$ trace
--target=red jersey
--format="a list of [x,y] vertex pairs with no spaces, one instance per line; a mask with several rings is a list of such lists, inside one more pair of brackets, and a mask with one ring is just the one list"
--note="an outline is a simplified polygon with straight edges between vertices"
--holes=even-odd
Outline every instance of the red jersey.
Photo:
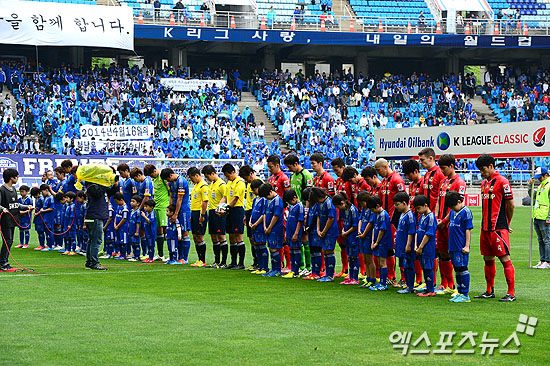
[[481,185],[482,215],[482,231],[493,231],[501,229],[508,230],[509,228],[509,223],[506,214],[506,200],[513,200],[513,195],[509,181],[504,177],[499,174],[499,172],[495,172],[490,178],[483,181]]
[[364,179],[365,178],[361,178],[357,183],[352,185],[353,190],[352,191],[353,200],[352,203],[358,208],[360,208],[357,201],[357,197],[359,193],[359,192],[364,191],[371,192],[372,188],[368,185]]
[[370,186],[370,192],[372,196],[379,196],[380,198],[380,192],[382,188],[382,184],[380,184],[376,187],[374,187]]
[[325,190],[328,194],[332,196],[336,194],[335,186],[335,182],[331,175],[327,172],[325,171],[320,176],[316,175],[313,182],[314,187],[319,187],[325,189]]
[[466,189],[466,184],[462,178],[458,174],[450,178],[445,179],[441,185],[440,189],[439,198],[439,211],[437,214],[437,219],[442,219],[446,217],[450,210],[450,207],[447,206],[445,202],[445,197],[448,191],[455,191],[459,193],[463,200],[465,195]]
[[423,178],[423,188],[424,194],[428,197],[429,205],[431,211],[435,211],[435,207],[439,196],[439,191],[441,184],[445,179],[445,177],[438,166],[436,165],[428,170],[425,174]]
[[415,182],[411,181],[409,185],[408,192],[410,200],[410,204],[409,204],[412,211],[415,212],[415,209],[413,203],[415,197],[424,194],[423,183],[423,179],[419,179],[419,180]]
[[391,218],[392,216],[393,218],[394,208],[393,198],[396,193],[405,191],[405,185],[403,180],[401,176],[396,172],[392,172],[389,176],[383,179],[381,184],[381,188],[378,194],[381,200],[382,204],[382,208],[388,212]]
[[283,197],[284,191],[289,188],[290,188],[290,181],[287,175],[282,171],[280,171],[280,172],[276,174],[271,176],[268,181],[268,184],[270,184],[276,192],[282,199]]

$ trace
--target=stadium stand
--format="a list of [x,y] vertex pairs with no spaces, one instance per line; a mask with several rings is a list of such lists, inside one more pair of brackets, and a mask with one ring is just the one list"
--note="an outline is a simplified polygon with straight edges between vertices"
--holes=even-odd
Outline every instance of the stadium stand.
[[48,0],[27,0],[30,1],[48,2],[63,3],[73,4],[90,5],[97,5],[97,2],[94,0]]
[[417,23],[411,26],[418,26],[419,16],[422,11],[426,22],[431,21],[434,19],[425,1],[423,0],[399,1],[377,0],[364,1],[360,0],[350,0],[350,4],[356,14],[360,18],[364,18],[363,23],[370,25],[378,25],[379,18],[385,18],[384,23],[388,25],[403,26],[407,26],[410,19],[416,19]]

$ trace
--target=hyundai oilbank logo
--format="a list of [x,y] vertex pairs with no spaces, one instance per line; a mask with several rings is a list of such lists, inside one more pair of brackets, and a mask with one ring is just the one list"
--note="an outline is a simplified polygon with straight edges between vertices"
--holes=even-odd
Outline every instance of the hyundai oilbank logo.
[[533,137],[533,142],[536,147],[542,147],[545,143],[545,132],[546,128],[544,127],[542,127],[535,131]]
[[450,145],[450,136],[445,132],[441,132],[443,133],[440,133],[437,139],[437,145],[440,150],[444,150],[443,151],[448,149]]
[[13,161],[12,159],[6,158],[0,158],[0,171],[2,172],[9,168],[19,169],[18,168],[18,166],[17,162]]

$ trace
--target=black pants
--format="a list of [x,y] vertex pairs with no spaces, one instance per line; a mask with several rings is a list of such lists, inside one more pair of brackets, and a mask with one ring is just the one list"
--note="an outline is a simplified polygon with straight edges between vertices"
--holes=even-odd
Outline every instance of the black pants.
[[9,250],[12,246],[14,234],[14,227],[7,227],[3,225],[1,229],[3,237],[2,247],[0,251],[0,268],[3,268],[9,265]]

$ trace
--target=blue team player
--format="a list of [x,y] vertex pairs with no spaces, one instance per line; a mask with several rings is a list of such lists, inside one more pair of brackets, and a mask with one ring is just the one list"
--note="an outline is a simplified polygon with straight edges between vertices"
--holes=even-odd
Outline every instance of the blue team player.
[[340,210],[343,226],[341,235],[345,240],[345,246],[348,257],[349,265],[349,278],[339,283],[342,285],[359,285],[359,280],[358,276],[360,268],[359,258],[360,244],[361,240],[358,236],[359,232],[358,231],[360,216],[359,212],[355,206],[349,201],[345,195],[339,193],[334,196],[332,200],[335,207]]
[[[20,228],[19,226],[20,241],[19,245],[15,246],[15,248],[23,248],[25,249],[29,247],[31,221],[30,210],[26,210],[24,211],[20,211]],[[21,185],[19,190],[21,197],[18,198],[19,204],[27,206],[32,206],[32,199],[28,196],[30,189],[27,185]]]
[[66,193],[66,197],[65,212],[63,218],[63,227],[65,246],[65,251],[62,253],[65,255],[76,255],[77,220],[76,203],[76,195],[73,191]]
[[339,235],[339,231],[337,219],[337,211],[333,204],[331,199],[328,194],[323,188],[315,187],[311,189],[309,200],[318,204],[317,211],[317,225],[316,229],[319,237],[322,249],[324,253],[326,272],[325,276],[318,279],[319,282],[334,282],[334,277],[335,266],[336,260],[334,255],[334,251],[336,244],[336,240]]
[[[153,183],[151,177],[144,175],[142,170],[137,167],[133,167],[130,172],[130,177],[134,180],[136,187],[136,193],[141,199],[139,207],[140,213],[143,208],[145,202],[150,199],[154,199],[154,188]],[[141,229],[140,236],[141,247],[143,255],[148,252],[148,242],[145,236],[143,229]],[[145,256],[141,258],[145,261]]]
[[116,238],[116,234],[114,229],[115,215],[115,211],[112,203],[109,203],[108,207],[109,217],[105,222],[103,227],[104,235],[104,255],[100,258],[105,259],[113,258],[121,254],[119,252],[119,247]]
[[123,260],[131,257],[130,253],[130,249],[128,246],[129,241],[128,236],[128,227],[129,211],[128,207],[125,203],[123,193],[118,192],[114,195],[114,199],[117,206],[114,212],[114,220],[115,242],[118,242],[120,252],[118,256],[114,258],[118,260]]
[[178,244],[182,239],[182,228],[177,218],[175,213],[176,207],[172,204],[167,207],[166,212],[167,218],[168,218],[166,234],[168,250],[169,250],[169,259],[165,264],[171,265],[175,265],[179,264],[177,257],[177,252]]
[[303,230],[304,225],[305,213],[304,205],[298,197],[294,189],[290,188],[285,190],[283,196],[284,203],[289,204],[288,216],[286,222],[286,241],[290,248],[291,267],[291,271],[283,276],[283,278],[299,278],[300,268],[302,257],[301,251]]
[[445,202],[447,206],[451,208],[449,223],[449,250],[452,262],[455,272],[458,294],[449,301],[458,303],[467,302],[471,302],[469,294],[470,275],[468,269],[470,247],[471,231],[473,228],[473,215],[469,208],[465,206],[463,197],[457,191],[448,191],[445,197]]
[[54,198],[51,192],[51,187],[47,184],[42,184],[40,187],[43,197],[43,205],[42,209],[38,213],[40,219],[44,225],[45,232],[46,236],[46,246],[42,249],[37,248],[34,250],[48,251],[52,251],[54,246],[53,224],[54,220]]
[[77,241],[77,252],[81,255],[85,256],[87,249],[88,239],[88,235],[85,224],[85,217],[87,210],[87,197],[85,191],[78,191],[76,194],[77,201],[76,208]]
[[45,238],[46,240],[44,223],[40,214],[38,213],[42,210],[44,203],[44,198],[41,193],[40,188],[34,186],[31,190],[31,195],[34,199],[35,203],[34,207],[35,207],[33,218],[34,227],[38,237],[39,245],[35,250],[41,250],[45,248]]
[[434,279],[435,277],[433,267],[436,254],[436,239],[437,221],[434,213],[430,210],[428,197],[422,195],[414,197],[413,205],[417,214],[420,215],[417,229],[416,248],[416,252],[417,256],[420,256],[420,261],[423,272],[426,285],[425,291],[417,294],[417,296],[424,297],[431,297],[435,296],[434,287]]
[[372,244],[374,220],[376,216],[367,206],[367,201],[371,194],[366,191],[361,191],[357,196],[357,202],[361,209],[360,220],[358,230],[359,234],[358,237],[361,240],[360,245],[360,252],[363,257],[366,269],[366,277],[361,285],[358,286],[361,288],[369,288],[376,285],[376,267],[374,263],[373,256]]
[[280,277],[282,274],[281,269],[281,256],[279,250],[284,247],[284,232],[283,213],[284,209],[283,202],[280,196],[274,191],[272,185],[263,183],[260,187],[258,191],[260,197],[266,198],[266,201],[264,215],[264,231],[267,237],[267,241],[271,256],[271,270],[266,273],[262,274],[262,276],[271,277]]
[[65,214],[67,198],[66,194],[60,191],[55,194],[54,205],[54,241],[55,245],[54,250],[58,250],[59,253],[64,253],[66,248],[63,247],[64,238],[64,234],[63,230]]
[[312,188],[308,186],[302,193],[302,199],[310,206],[306,216],[305,225],[305,230],[308,234],[308,244],[310,248],[312,272],[301,278],[307,280],[317,280],[321,278],[322,260],[322,244],[317,231],[317,224],[318,216],[317,214],[319,203],[315,202],[310,199],[311,197]]
[[131,212],[129,213],[128,230],[128,235],[131,246],[133,252],[133,256],[127,259],[128,261],[135,262],[140,260],[140,237],[141,215],[141,211],[139,207],[141,203],[141,197],[135,194],[130,201],[131,208]]
[[117,166],[117,170],[123,179],[119,180],[119,187],[120,191],[123,195],[124,200],[127,204],[130,202],[132,197],[137,193],[136,185],[134,181],[130,176],[130,169],[127,163],[122,163]]
[[252,240],[255,250],[258,262],[258,270],[251,272],[254,274],[260,274],[262,275],[268,272],[269,268],[268,267],[269,251],[266,245],[267,240],[264,229],[264,218],[266,199],[259,196],[259,189],[263,182],[261,179],[255,179],[250,183],[250,187],[253,193],[256,197],[254,198],[249,225],[252,231]]
[[144,202],[143,206],[143,210],[141,210],[141,227],[144,232],[145,237],[147,241],[147,251],[148,257],[142,261],[144,263],[154,263],[155,245],[155,241],[157,237],[157,225],[156,216],[154,210],[156,204],[153,199],[149,199]]
[[379,267],[380,283],[370,287],[369,289],[373,291],[383,291],[387,290],[387,279],[388,271],[386,259],[388,255],[389,250],[393,248],[391,226],[391,220],[387,211],[382,208],[380,198],[377,196],[372,196],[367,199],[367,206],[375,216],[373,224],[373,242],[371,246],[373,253],[378,259]]
[[395,243],[395,255],[399,260],[400,267],[404,267],[404,273],[406,285],[407,287],[397,291],[400,294],[407,294],[414,293],[414,285],[415,275],[414,264],[416,259],[415,246],[414,242],[416,233],[416,219],[414,214],[410,208],[410,196],[405,192],[399,192],[394,196],[393,201],[396,210],[401,213],[396,234]]

